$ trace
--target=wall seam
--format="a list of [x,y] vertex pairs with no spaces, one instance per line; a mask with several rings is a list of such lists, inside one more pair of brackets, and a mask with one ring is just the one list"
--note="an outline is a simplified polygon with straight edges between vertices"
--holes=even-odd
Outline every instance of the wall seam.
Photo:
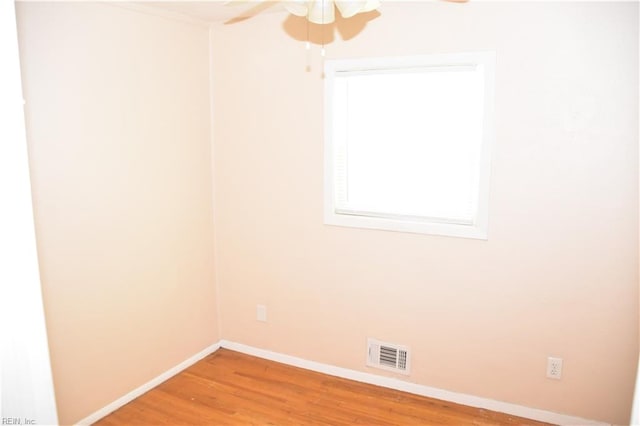
[[218,270],[218,260],[217,225],[216,215],[217,207],[216,197],[215,164],[214,112],[215,113],[214,91],[213,76],[214,71],[213,58],[213,23],[208,26],[208,38],[209,90],[210,124],[209,122],[210,142],[210,162],[211,178],[212,227],[213,241],[212,239],[213,253],[213,279],[216,313],[216,326],[219,341],[223,338],[222,331],[220,292],[220,282]]

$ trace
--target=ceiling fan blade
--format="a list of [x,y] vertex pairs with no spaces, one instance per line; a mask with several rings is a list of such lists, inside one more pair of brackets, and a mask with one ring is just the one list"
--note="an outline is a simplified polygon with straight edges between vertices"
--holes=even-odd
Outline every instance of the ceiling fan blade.
[[232,5],[230,6],[247,5],[253,3],[262,3],[267,0],[226,0],[221,3],[225,6],[227,6]]
[[245,5],[250,7],[238,15],[224,22],[226,24],[231,24],[243,21],[251,18],[255,16],[279,2],[279,0],[268,0],[270,1],[262,0],[230,0],[224,3],[226,5]]
[[367,0],[361,12],[369,12],[375,10],[379,8],[381,4],[381,0]]
[[282,2],[284,8],[290,13],[296,16],[306,17],[309,11],[308,5],[308,1],[304,0],[288,0]]
[[349,18],[361,12],[364,7],[366,2],[361,0],[336,0],[335,4],[343,18]]

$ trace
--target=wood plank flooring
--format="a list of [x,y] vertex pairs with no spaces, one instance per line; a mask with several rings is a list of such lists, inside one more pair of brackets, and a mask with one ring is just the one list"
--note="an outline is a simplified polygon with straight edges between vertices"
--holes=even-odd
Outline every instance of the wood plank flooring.
[[220,349],[167,381],[99,421],[97,426],[129,425],[366,425],[543,425],[543,423],[480,409],[463,406],[321,374],[253,357],[224,349]]

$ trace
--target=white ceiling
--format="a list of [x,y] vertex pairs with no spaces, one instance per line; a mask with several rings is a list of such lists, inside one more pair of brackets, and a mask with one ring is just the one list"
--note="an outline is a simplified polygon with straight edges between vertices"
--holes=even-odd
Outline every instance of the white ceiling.
[[220,0],[210,0],[208,1],[146,1],[137,3],[146,6],[151,6],[190,17],[201,21],[210,22],[224,22],[236,19],[240,20],[258,13],[274,12],[283,10],[282,6],[273,1],[253,1],[237,0],[234,2],[228,2]]

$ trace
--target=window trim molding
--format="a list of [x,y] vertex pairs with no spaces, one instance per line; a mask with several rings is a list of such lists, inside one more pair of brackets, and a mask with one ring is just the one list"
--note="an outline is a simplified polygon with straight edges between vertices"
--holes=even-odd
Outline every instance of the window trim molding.
[[[329,225],[425,234],[488,240],[488,230],[489,190],[491,161],[491,149],[494,142],[494,106],[496,53],[491,51],[420,55],[396,57],[364,58],[326,60],[324,69],[325,73],[324,91],[325,95],[324,114],[324,224]],[[333,121],[333,78],[338,73],[366,72],[370,70],[381,70],[450,66],[484,66],[484,112],[478,199],[476,221],[472,224],[461,224],[420,220],[410,218],[388,217],[364,215],[342,212],[337,209],[335,198],[334,176]]]

